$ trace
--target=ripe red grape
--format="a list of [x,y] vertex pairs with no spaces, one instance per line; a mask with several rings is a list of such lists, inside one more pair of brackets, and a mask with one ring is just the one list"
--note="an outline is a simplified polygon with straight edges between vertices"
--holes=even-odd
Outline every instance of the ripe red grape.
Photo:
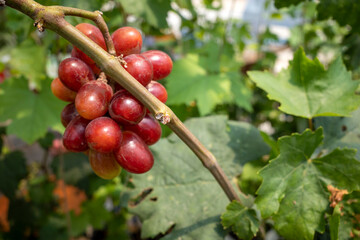
[[[105,41],[103,36],[100,30],[95,26],[91,24],[85,23],[81,23],[76,26],[77,29],[84,34],[94,42],[98,45],[105,50],[107,50]],[[93,70],[95,74],[99,74],[100,73],[100,69],[98,68],[93,60],[79,49],[78,48],[74,46],[74,48],[72,52],[72,56],[80,59],[90,66],[92,70]]]
[[122,135],[121,130],[119,126],[115,121],[108,117],[100,117],[91,121],[86,128],[85,132],[85,136],[88,144],[90,148],[99,152],[105,153],[112,152],[114,149],[119,147],[121,141]]
[[122,54],[123,54],[124,57],[129,55],[132,54],[139,54],[141,50],[142,44],[142,37],[140,32],[134,28],[130,27],[124,27],[117,29],[112,35],[112,41],[113,39],[115,49],[118,56]]
[[166,90],[164,86],[158,82],[154,81],[151,81],[146,87],[150,93],[151,93],[162,102],[165,103],[167,101],[168,95]]
[[[78,52],[74,47],[71,52],[71,57],[80,59],[81,60],[85,62],[91,69],[95,75],[99,75],[101,71],[97,66],[95,63],[96,62],[92,63],[87,63],[82,59],[90,58],[84,53],[79,50]],[[88,60],[87,62],[89,62]],[[87,57],[84,57],[85,56]]]
[[[143,173],[149,171],[154,163],[154,158],[148,146],[156,143],[161,138],[161,127],[158,121],[150,114],[146,114],[146,109],[143,104],[116,82],[110,79],[111,88],[101,75],[100,70],[94,61],[83,52],[74,46],[71,53],[72,57],[64,60],[59,64],[58,77],[52,81],[51,88],[55,96],[62,100],[72,102],[65,107],[61,114],[61,122],[66,128],[63,138],[63,145],[68,151],[83,152],[89,157],[90,164],[95,174],[105,179],[111,179],[119,175],[122,167],[132,173]],[[140,54],[142,45],[142,37],[139,31],[131,27],[123,27],[116,30],[111,36],[118,56],[123,55],[124,65],[125,70],[132,76],[160,101],[165,103],[168,96],[165,87],[156,81],[165,78],[170,74],[173,64],[171,59],[166,53],[156,50],[148,51]],[[75,26],[79,31],[92,40],[89,44],[96,44],[105,50],[107,49],[102,33],[96,26],[85,23]],[[100,78],[96,81],[96,76],[100,74]],[[120,123],[125,131],[122,131]],[[114,88],[116,93],[112,94]]]
[[85,129],[88,124],[90,121],[81,117],[82,116],[77,116],[70,122],[66,128],[66,129],[63,136],[63,143],[66,149],[70,151],[76,152],[80,152],[84,151],[88,149],[88,145],[85,138]]
[[88,23],[81,23],[77,25],[76,24],[76,28],[85,35],[105,50],[107,50],[105,41],[103,35],[98,27]]
[[127,62],[125,70],[131,75],[144,86],[145,86],[150,83],[151,80],[153,76],[153,72],[152,65],[149,60],[142,55],[138,54],[132,54],[127,56],[123,59]]
[[109,113],[111,117],[111,118],[120,123],[125,124],[136,124],[140,122],[146,114],[146,110],[144,106],[134,97],[128,92],[125,90],[121,90],[115,94],[109,106]]
[[76,109],[75,104],[76,103],[71,103],[67,105],[66,105],[62,111],[61,114],[61,121],[64,127],[68,127],[67,126],[71,121],[73,119],[77,116],[79,115]]
[[76,97],[75,101],[75,105],[78,112],[81,116],[85,118],[91,120],[102,116],[107,113],[108,108],[113,92],[110,86],[106,83],[102,81],[90,81],[82,86],[79,91]]
[[171,58],[165,53],[161,51],[157,50],[148,50],[150,51],[143,52],[142,55],[143,55],[149,59],[152,64],[153,68],[153,80],[159,80],[164,78],[168,76],[171,72],[173,65]]
[[75,101],[76,93],[76,92],[71,90],[64,85],[60,80],[59,78],[55,78],[52,82],[51,85],[51,89],[53,94],[59,99],[64,101],[71,102]]
[[133,132],[137,134],[147,145],[151,145],[154,144],[160,139],[162,131],[161,127],[158,121],[153,118],[150,114],[147,114],[143,119],[142,121],[135,125],[126,125],[124,126],[124,130],[128,130]]
[[68,88],[76,92],[80,89],[80,87],[91,80],[95,80],[95,76],[90,68],[86,63],[79,59],[75,58],[67,58],[60,63],[58,71],[58,75],[62,83]]
[[147,172],[151,169],[154,163],[153,155],[152,154],[148,147],[142,139],[136,134],[130,131],[123,131],[123,139],[119,148],[115,150],[115,157],[117,161],[123,168],[129,172],[138,174]]
[[119,175],[121,171],[121,167],[120,166],[117,162],[113,153],[100,153],[90,149],[89,154],[88,153],[90,164],[95,174],[104,179],[112,179]]

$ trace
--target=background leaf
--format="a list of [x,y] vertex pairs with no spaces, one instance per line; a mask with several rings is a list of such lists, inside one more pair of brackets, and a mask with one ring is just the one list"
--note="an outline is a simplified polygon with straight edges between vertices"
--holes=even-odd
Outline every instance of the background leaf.
[[321,144],[323,137],[321,128],[315,131],[314,133],[308,130],[301,134],[294,134],[291,136],[283,137],[278,140],[280,155],[259,172],[263,178],[263,182],[258,191],[258,195],[256,203],[264,218],[272,216],[275,222],[275,227],[281,235],[288,239],[305,239],[312,240],[314,236],[315,231],[323,232],[325,225],[324,215],[329,205],[329,194],[326,189],[327,185],[331,185],[341,189],[345,189],[350,192],[360,188],[360,164],[355,158],[355,151],[350,149],[336,149],[327,155],[320,157],[312,156],[317,147]]
[[240,239],[249,240],[253,239],[257,232],[260,224],[256,214],[255,210],[247,208],[236,201],[233,201],[227,206],[226,211],[221,217],[222,221],[222,225],[226,228],[231,228],[232,230]]
[[167,79],[167,83],[166,85],[169,97],[167,104],[175,104],[179,105],[184,103],[190,106],[195,100],[201,115],[205,115],[211,112],[216,105],[235,101],[237,105],[243,107],[247,110],[251,111],[251,107],[250,103],[251,93],[245,87],[239,74],[232,72],[228,73],[210,74],[201,66],[201,56],[194,54],[188,54],[186,57],[175,62],[171,75]]
[[0,161],[0,191],[9,198],[12,199],[15,197],[15,193],[18,187],[20,180],[26,177],[27,173],[26,166],[26,161],[22,153],[16,151],[8,154],[3,157]]
[[29,79],[30,82],[35,84],[36,88],[41,90],[41,83],[46,77],[46,73],[45,69],[46,63],[46,52],[44,47],[33,44],[29,39],[17,47],[12,49],[10,55],[11,56],[10,61],[10,65],[13,71]]
[[163,20],[166,19],[168,13],[171,9],[170,5],[171,1],[163,0],[138,0],[134,1],[122,0],[116,0],[120,2],[126,12],[133,14],[138,17],[143,17],[146,22],[154,27],[159,28],[164,28],[168,27],[167,22]]
[[359,1],[355,0],[321,0],[317,7],[318,15],[318,19],[321,20],[332,18],[334,19],[342,26],[350,25],[352,27],[352,31],[356,32],[360,32],[360,20],[358,14],[360,11],[360,5]]
[[317,127],[322,126],[324,130],[324,143],[322,149],[328,152],[338,147],[344,147],[353,148],[357,149],[356,157],[360,162],[360,108],[352,113],[352,117],[321,117],[315,119],[315,126]]
[[62,132],[64,128],[59,120],[61,112],[66,103],[56,98],[50,90],[50,80],[44,81],[42,86],[43,90],[40,93],[29,91],[28,83],[25,78],[21,77],[22,78],[13,78],[9,79],[2,85],[4,92],[0,96],[0,121],[5,121],[12,118],[11,124],[7,128],[7,134],[14,134],[23,140],[28,143],[32,143],[39,138],[45,135],[49,127]]
[[[153,237],[160,233],[165,233],[171,226],[175,225],[174,229],[163,239],[170,239],[181,238],[185,240],[190,239],[223,239],[225,233],[220,224],[220,214],[225,210],[228,200],[211,174],[205,169],[197,158],[173,133],[168,138],[163,139],[151,148],[156,161],[152,170],[146,174],[134,175],[132,181],[135,186],[134,190],[128,193],[133,196],[138,195],[146,189],[152,189],[151,193],[135,207],[130,207],[130,211],[140,216],[142,220],[142,237]],[[268,147],[263,141],[258,131],[250,125],[245,123],[227,122],[225,117],[209,117],[193,119],[186,123],[189,128],[217,158],[228,177],[233,178],[241,172],[242,165],[250,161],[258,159],[269,151]],[[244,199],[244,201],[251,205],[251,199]]]
[[306,57],[305,52],[300,48],[294,55],[294,59],[287,70],[283,70],[277,77],[267,72],[252,71],[248,72],[249,76],[258,86],[268,93],[268,98],[278,101],[282,105],[278,108],[283,112],[293,115],[307,118],[311,118],[319,116],[348,116],[360,105],[360,96],[354,94],[359,82],[351,79],[351,73],[347,71],[340,58],[337,58],[329,67],[327,72],[318,59],[312,60]]
[[88,174],[93,174],[93,172],[89,163],[88,157],[83,153],[66,153],[61,156],[56,157],[52,162],[51,165],[53,172],[56,174],[57,178],[60,178],[59,172],[60,170],[60,157],[63,157],[63,166],[64,176],[62,177],[66,183],[71,185],[75,185],[80,182],[81,182],[82,179],[86,178],[90,175]]

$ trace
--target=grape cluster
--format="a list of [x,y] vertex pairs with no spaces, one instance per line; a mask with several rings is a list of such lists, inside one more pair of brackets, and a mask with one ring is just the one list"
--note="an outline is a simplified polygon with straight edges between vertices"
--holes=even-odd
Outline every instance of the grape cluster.
[[[161,136],[161,126],[138,100],[118,84],[114,83],[110,86],[95,62],[78,48],[73,47],[70,58],[65,59],[59,64],[58,77],[52,81],[51,88],[54,95],[61,100],[70,102],[63,110],[61,114],[61,122],[66,128],[63,138],[63,144],[67,150],[75,152],[83,152],[87,154],[93,171],[99,176],[105,179],[111,179],[117,176],[122,168],[132,173],[143,173],[148,171],[153,167],[154,159],[148,146],[157,142]],[[161,101],[165,103],[167,99],[167,93],[164,87],[157,81],[169,75],[172,69],[172,60],[166,53],[156,50],[152,50],[141,53],[142,41],[142,36],[137,30],[131,27],[123,27],[116,30],[112,35],[117,56],[122,56],[124,61],[122,67]],[[75,27],[106,51],[106,46],[103,36],[97,27],[83,22]]]

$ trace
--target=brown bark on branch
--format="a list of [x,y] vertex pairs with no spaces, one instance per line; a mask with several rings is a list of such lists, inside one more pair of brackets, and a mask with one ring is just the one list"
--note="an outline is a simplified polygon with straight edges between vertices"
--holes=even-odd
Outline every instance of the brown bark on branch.
[[164,124],[167,124],[196,155],[201,161],[206,168],[210,171],[224,191],[230,201],[235,200],[240,200],[234,189],[213,155],[185,126],[169,108],[154,96],[122,67],[118,59],[114,56],[108,53],[95,43],[91,41],[83,34],[65,20],[65,15],[73,15],[87,17],[83,15],[93,12],[86,12],[76,11],[71,8],[55,6],[44,6],[32,0],[6,0],[6,5],[15,9],[31,17],[39,27],[52,30],[70,42],[94,60],[95,62],[107,76],[116,81],[140,101],[151,111],[154,116]]

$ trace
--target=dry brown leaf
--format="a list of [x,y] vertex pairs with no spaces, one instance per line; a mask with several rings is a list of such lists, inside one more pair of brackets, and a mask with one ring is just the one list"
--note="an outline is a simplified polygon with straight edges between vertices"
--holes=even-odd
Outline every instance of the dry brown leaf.
[[331,185],[328,185],[327,188],[328,190],[331,194],[329,198],[330,204],[330,206],[334,208],[343,198],[344,196],[345,195],[350,193],[345,189],[339,189]]

